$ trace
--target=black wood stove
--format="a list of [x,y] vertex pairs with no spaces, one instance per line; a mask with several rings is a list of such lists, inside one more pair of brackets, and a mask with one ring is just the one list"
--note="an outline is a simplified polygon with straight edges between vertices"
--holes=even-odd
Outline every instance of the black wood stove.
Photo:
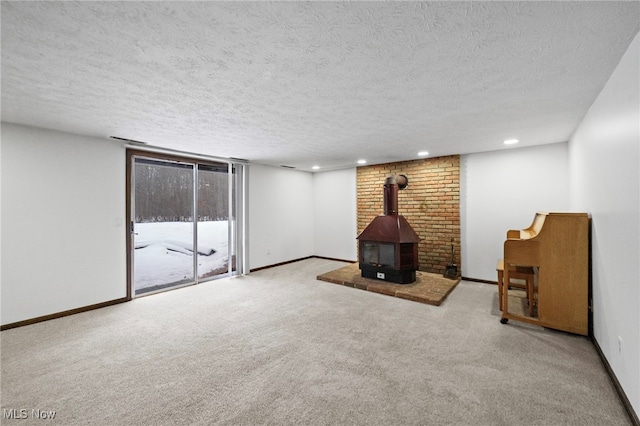
[[409,180],[403,175],[389,176],[385,181],[383,193],[384,197],[384,215],[377,216],[364,230],[357,238],[359,242],[359,266],[362,277],[377,279],[404,284],[411,283],[416,280],[416,271],[418,267],[418,244],[420,239],[404,217],[398,214],[398,190],[406,188]]

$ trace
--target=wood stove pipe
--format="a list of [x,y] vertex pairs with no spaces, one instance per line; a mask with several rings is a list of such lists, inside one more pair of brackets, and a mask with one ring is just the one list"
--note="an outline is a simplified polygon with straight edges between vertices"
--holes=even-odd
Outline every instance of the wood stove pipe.
[[398,215],[398,190],[405,189],[408,185],[408,178],[404,175],[391,175],[385,179],[383,194],[384,206],[384,215]]

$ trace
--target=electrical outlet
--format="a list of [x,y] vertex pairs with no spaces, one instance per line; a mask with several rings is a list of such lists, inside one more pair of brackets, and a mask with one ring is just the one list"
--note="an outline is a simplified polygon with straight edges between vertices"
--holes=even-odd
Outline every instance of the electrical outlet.
[[266,253],[268,255],[272,254],[271,253],[271,248],[267,248]]
[[621,353],[622,355],[623,349],[623,340],[619,335],[618,337],[618,343],[619,353]]

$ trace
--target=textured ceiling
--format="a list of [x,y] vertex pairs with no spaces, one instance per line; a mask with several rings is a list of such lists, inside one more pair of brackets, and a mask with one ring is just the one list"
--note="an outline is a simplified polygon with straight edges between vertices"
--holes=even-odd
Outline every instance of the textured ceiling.
[[432,157],[503,149],[502,140],[516,137],[526,146],[566,141],[599,93],[640,27],[640,2],[136,2],[1,2],[2,80],[2,120],[99,137],[114,136],[147,142],[153,145],[218,156],[244,158],[257,163],[294,166],[307,171],[316,163],[324,170],[355,166],[357,158],[367,158],[369,164],[414,159],[418,151],[428,150]]

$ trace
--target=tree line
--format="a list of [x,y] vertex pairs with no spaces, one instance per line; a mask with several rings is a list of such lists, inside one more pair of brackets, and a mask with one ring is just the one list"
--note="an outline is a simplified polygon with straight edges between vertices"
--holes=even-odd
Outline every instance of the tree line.
[[[193,209],[193,167],[189,165],[152,162],[149,164],[136,162],[134,172],[135,222],[145,222],[193,221],[194,214]],[[228,176],[225,164],[225,169],[203,168],[198,170],[197,194],[198,200],[197,212],[199,221],[215,221],[228,220]]]

